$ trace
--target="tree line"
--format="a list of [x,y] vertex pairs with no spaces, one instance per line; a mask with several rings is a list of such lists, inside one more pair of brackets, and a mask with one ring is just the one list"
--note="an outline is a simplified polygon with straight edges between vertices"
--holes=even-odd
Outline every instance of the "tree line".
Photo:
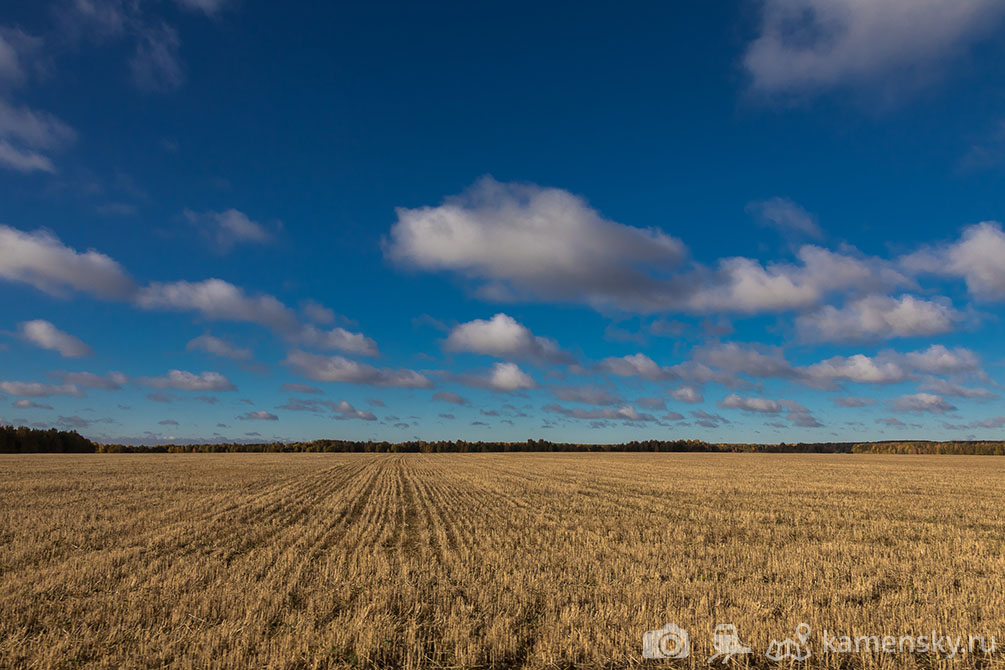
[[769,444],[757,443],[713,443],[691,439],[634,441],[612,444],[568,443],[532,439],[518,442],[446,440],[436,441],[415,440],[399,442],[325,439],[303,442],[174,444],[153,446],[96,443],[73,431],[6,426],[0,426],[0,453],[219,453],[242,452],[279,453],[461,453],[514,452],[697,452],[748,453],[840,453],[1005,455],[1005,441],[903,441],[788,443]]

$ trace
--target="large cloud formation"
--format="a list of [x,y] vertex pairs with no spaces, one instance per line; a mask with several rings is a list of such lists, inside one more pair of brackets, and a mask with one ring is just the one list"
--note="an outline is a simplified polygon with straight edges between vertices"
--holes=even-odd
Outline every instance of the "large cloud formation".
[[385,252],[395,262],[425,270],[458,272],[480,282],[480,294],[505,299],[525,297],[582,301],[600,307],[607,305],[633,305],[641,309],[664,303],[670,286],[646,271],[655,268],[665,271],[678,264],[686,255],[682,242],[656,228],[639,229],[606,219],[579,197],[561,189],[525,184],[501,183],[487,176],[461,195],[448,198],[439,207],[397,208],[397,219],[385,243]]

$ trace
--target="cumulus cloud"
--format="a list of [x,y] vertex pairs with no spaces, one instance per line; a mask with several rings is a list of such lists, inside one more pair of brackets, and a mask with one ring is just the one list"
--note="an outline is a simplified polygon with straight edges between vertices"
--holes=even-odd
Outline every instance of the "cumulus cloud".
[[883,417],[875,419],[876,424],[882,424],[887,426],[896,427],[906,427],[907,425],[901,420],[895,417]]
[[338,356],[324,356],[297,350],[288,353],[284,363],[292,369],[310,379],[317,381],[351,383],[365,385],[413,388],[431,388],[433,384],[427,377],[413,370],[403,369],[379,368]]
[[450,333],[444,342],[444,349],[448,351],[461,351],[489,355],[501,358],[522,358],[554,363],[571,363],[574,359],[568,354],[562,351],[554,341],[548,338],[536,336],[526,327],[504,313],[498,313],[489,320],[475,320],[458,325]]
[[794,368],[784,357],[782,350],[776,347],[753,345],[742,345],[735,343],[726,343],[696,347],[692,354],[695,361],[713,367],[730,374],[743,374],[758,378],[787,378],[796,375]]
[[312,325],[300,325],[293,310],[273,296],[267,294],[249,295],[241,288],[221,279],[213,278],[197,282],[180,281],[172,282],[154,282],[138,291],[135,302],[142,308],[197,312],[207,320],[255,323],[276,331],[290,341],[302,346],[325,350],[335,350],[364,355],[376,355],[380,352],[372,338],[337,327],[325,331]]
[[836,381],[885,384],[901,382],[917,378],[919,373],[938,375],[955,375],[972,374],[984,377],[978,357],[971,350],[960,347],[950,349],[942,345],[930,345],[927,349],[904,353],[883,351],[873,357],[858,354],[846,357],[836,356],[798,370],[801,381],[812,386],[827,386]]
[[327,409],[333,414],[335,418],[340,420],[357,419],[369,421],[374,421],[378,418],[369,411],[358,410],[345,400],[336,402],[314,399],[306,399],[290,398],[285,405],[278,406],[278,408],[293,411],[308,411],[316,413],[320,413]]
[[901,382],[909,379],[910,373],[902,363],[889,357],[880,357],[872,358],[863,354],[856,354],[851,356],[835,356],[807,367],[805,371],[809,378],[818,382],[848,381],[852,382],[885,384]]
[[48,294],[59,296],[65,295],[71,290],[83,292],[105,299],[123,299],[129,297],[135,288],[133,282],[117,262],[107,256],[92,249],[81,254],[63,244],[51,233],[41,230],[28,233],[0,224],[0,278],[28,284]]
[[[560,190],[528,185],[501,184],[486,178],[461,197],[449,198],[442,206],[398,210],[398,219],[385,242],[385,253],[395,262],[420,269],[453,271],[479,281],[481,297],[502,300],[529,298],[586,303],[596,308],[640,312],[676,310],[697,313],[731,312],[748,314],[800,310],[817,305],[829,294],[843,292],[865,293],[913,283],[890,262],[863,255],[849,247],[834,251],[807,244],[796,251],[797,262],[764,263],[745,257],[722,258],[713,269],[697,264],[679,268],[686,255],[683,243],[660,230],[635,228],[606,220],[577,197]],[[791,207],[787,217],[768,207],[768,215],[794,226]]]
[[433,394],[432,399],[438,401],[459,405],[468,405],[469,401],[465,398],[457,393],[446,391],[442,391]]
[[25,399],[13,401],[12,406],[19,409],[34,409],[51,410],[54,408],[50,405],[38,403]]
[[0,381],[0,391],[12,396],[25,397],[46,397],[62,395],[80,397],[84,395],[77,387],[72,384],[62,384],[56,385],[37,382]]
[[236,418],[240,420],[255,420],[276,421],[278,420],[278,416],[265,410],[257,410],[237,416]]
[[556,404],[550,404],[543,407],[545,411],[557,413],[568,418],[595,420],[620,420],[628,422],[654,422],[658,420],[651,414],[640,412],[635,408],[629,405],[625,405],[617,408],[581,409],[574,409],[566,408]]
[[50,322],[40,319],[20,323],[18,328],[21,339],[43,349],[56,351],[64,357],[71,358],[83,357],[93,354],[92,348],[78,338],[58,329]]
[[305,346],[323,350],[335,350],[367,356],[379,356],[379,348],[374,340],[360,333],[355,333],[340,327],[335,327],[329,330],[322,330],[310,325],[306,325],[292,339]]
[[172,369],[164,377],[141,377],[135,380],[138,384],[157,389],[169,389],[189,391],[229,391],[236,390],[236,386],[225,376],[217,372],[204,372],[197,374],[180,370]]
[[195,311],[208,320],[220,320],[255,323],[283,332],[295,332],[298,326],[295,313],[272,295],[249,296],[240,288],[221,279],[213,278],[197,282],[180,281],[172,282],[154,282],[140,290],[135,301],[141,308],[185,311]]
[[439,207],[400,208],[384,248],[388,257],[398,264],[434,271],[443,270],[458,272],[481,283],[481,294],[498,298],[527,297],[570,300],[598,306],[611,305],[645,308],[664,302],[665,282],[653,279],[646,270],[655,267],[666,269],[680,262],[685,256],[684,244],[660,230],[635,228],[606,219],[579,197],[561,189],[525,184],[504,184],[486,176],[461,196],[449,197]]
[[63,384],[68,384],[80,387],[91,388],[102,390],[119,390],[129,381],[124,373],[112,371],[103,376],[88,372],[75,372],[53,373],[53,376],[60,378]]
[[638,353],[621,357],[609,357],[602,360],[598,365],[599,369],[614,375],[624,377],[641,377],[654,381],[673,379],[678,375],[668,368],[660,366],[645,354]]
[[1000,262],[1005,255],[1005,234],[1000,223],[989,221],[966,227],[957,242],[924,248],[901,259],[901,263],[907,270],[920,273],[924,272],[946,276],[963,277],[969,291],[978,299],[993,302],[1005,301],[1005,266]]
[[683,303],[686,309],[696,312],[734,312],[750,314],[804,309],[816,305],[828,294],[844,291],[859,292],[884,289],[910,283],[909,279],[890,262],[874,257],[863,256],[848,248],[838,253],[815,245],[804,245],[795,253],[799,263],[779,262],[764,264],[750,258],[738,257],[721,259],[715,272],[700,271],[689,281],[692,285]]
[[899,298],[877,295],[872,295],[851,301],[841,308],[828,305],[808,314],[797,317],[796,327],[802,338],[809,341],[824,342],[835,342],[920,336],[930,336],[951,331],[963,317],[946,298],[927,300],[905,295]]
[[946,375],[977,372],[980,368],[980,362],[975,353],[968,349],[960,347],[949,349],[943,345],[935,344],[922,351],[909,352],[903,356],[906,362],[916,370],[933,374],[942,374]]
[[536,388],[537,384],[531,377],[520,369],[515,363],[507,362],[495,363],[485,383],[486,386],[494,390],[507,392],[528,389]]
[[710,413],[704,410],[690,411],[690,414],[696,419],[695,423],[700,426],[710,428],[716,428],[722,425],[731,423],[728,419],[718,414]]
[[752,202],[747,205],[746,211],[754,216],[767,225],[774,227],[784,234],[796,233],[813,238],[823,238],[823,232],[817,224],[815,217],[798,204],[786,198],[776,197],[767,200]]
[[903,395],[896,398],[890,403],[891,408],[896,411],[919,413],[932,413],[943,414],[954,411],[958,409],[939,395],[921,392],[921,393]]
[[786,408],[787,412],[786,418],[795,426],[813,428],[824,426],[821,422],[815,418],[808,408],[795,401],[782,399],[778,402]]
[[220,357],[236,360],[247,360],[252,357],[252,353],[250,349],[238,347],[220,338],[208,334],[204,334],[189,341],[186,347],[187,351],[200,351]]
[[368,421],[376,421],[377,417],[371,412],[357,409],[345,400],[332,404],[330,408],[337,419],[342,420],[356,419]]
[[755,93],[810,93],[834,88],[885,85],[930,74],[954,55],[993,30],[1005,11],[1005,7],[995,0],[888,0],[881,2],[863,2],[859,0],[763,0],[759,34],[748,47],[743,61]]
[[987,400],[999,397],[989,389],[977,387],[967,387],[944,379],[936,378],[930,378],[923,384],[921,388],[927,391],[931,391],[939,395],[981,400]]
[[734,393],[727,396],[716,404],[722,408],[739,409],[750,412],[756,412],[768,414],[778,414],[783,410],[783,406],[779,402],[764,398],[752,397],[744,397]]
[[272,234],[260,223],[252,220],[241,211],[232,208],[221,212],[212,211],[198,212],[187,209],[183,212],[186,219],[200,230],[205,237],[210,240],[216,250],[222,253],[229,252],[235,245],[243,243],[263,244],[272,241]]
[[682,386],[671,390],[667,392],[673,399],[683,403],[695,404],[702,403],[704,398],[701,392],[691,386]]

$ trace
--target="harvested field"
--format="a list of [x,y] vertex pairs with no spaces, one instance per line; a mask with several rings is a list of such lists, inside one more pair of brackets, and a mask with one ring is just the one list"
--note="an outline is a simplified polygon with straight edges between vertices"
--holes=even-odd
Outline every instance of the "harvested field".
[[[991,457],[710,454],[197,454],[0,456],[0,666],[7,668],[328,668],[707,667],[715,624],[731,622],[755,652],[731,660],[732,667],[1005,667],[1005,461]],[[823,630],[852,635],[994,635],[1004,650],[989,655],[914,653],[828,653],[819,635]],[[690,631],[690,658],[671,661],[642,660],[642,634],[671,621]],[[763,656],[773,638],[792,637],[799,622],[811,624],[809,660],[773,662]]]

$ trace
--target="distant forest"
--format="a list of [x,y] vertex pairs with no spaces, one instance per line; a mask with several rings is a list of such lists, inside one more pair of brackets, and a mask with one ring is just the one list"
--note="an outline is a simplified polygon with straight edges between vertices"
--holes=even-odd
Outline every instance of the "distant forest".
[[283,453],[357,452],[362,453],[475,453],[498,452],[698,452],[815,453],[932,454],[1005,455],[1005,441],[913,441],[837,442],[758,444],[711,443],[698,440],[649,440],[612,444],[587,444],[561,443],[532,439],[520,442],[416,441],[391,442],[336,440],[316,440],[308,442],[226,443],[145,446],[95,443],[73,431],[45,430],[22,427],[0,426],[0,453],[218,453],[241,452]]

